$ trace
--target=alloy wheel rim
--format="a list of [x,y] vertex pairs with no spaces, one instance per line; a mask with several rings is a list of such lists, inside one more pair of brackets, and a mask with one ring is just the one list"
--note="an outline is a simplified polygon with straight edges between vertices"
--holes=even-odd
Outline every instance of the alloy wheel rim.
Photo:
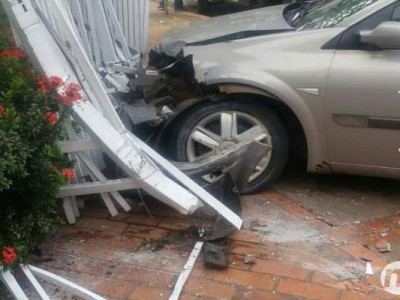
[[[186,147],[186,154],[189,161],[192,162],[207,158],[220,153],[225,150],[241,142],[255,140],[267,145],[271,148],[268,152],[259,162],[249,179],[249,182],[254,181],[263,173],[270,163],[272,150],[272,141],[270,133],[264,125],[256,118],[246,113],[237,111],[223,111],[213,113],[200,120],[194,127],[189,136]],[[209,174],[202,177],[205,180],[211,183],[219,179],[219,174]]]

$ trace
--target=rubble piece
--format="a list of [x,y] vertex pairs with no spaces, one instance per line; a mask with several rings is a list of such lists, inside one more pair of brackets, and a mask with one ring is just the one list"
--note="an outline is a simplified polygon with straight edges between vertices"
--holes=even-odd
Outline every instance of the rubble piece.
[[204,243],[202,242],[196,242],[195,246],[190,254],[188,259],[183,268],[178,278],[173,291],[170,297],[169,296],[169,300],[178,300],[183,287],[187,280],[190,275],[191,272],[200,253]]
[[365,274],[370,275],[374,275],[374,274],[371,263],[369,262],[367,262],[366,265],[366,269]]
[[352,223],[356,225],[361,224],[361,222],[357,220]]
[[229,256],[229,247],[227,238],[224,238],[216,241],[209,241],[205,242],[203,251],[204,265],[209,268],[218,269],[226,269],[229,265],[228,254]]
[[244,258],[244,262],[245,264],[249,264],[251,265],[255,264],[255,257],[252,255],[246,255]]
[[390,252],[391,250],[391,244],[389,243],[385,240],[381,240],[379,241],[375,244],[375,248],[380,252],[384,253],[385,252]]
[[361,256],[360,259],[366,262],[371,262],[373,261],[369,258],[364,256]]

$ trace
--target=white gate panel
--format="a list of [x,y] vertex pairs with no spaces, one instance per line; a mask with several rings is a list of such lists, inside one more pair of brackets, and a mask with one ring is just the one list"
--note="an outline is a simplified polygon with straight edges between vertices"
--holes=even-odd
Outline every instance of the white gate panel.
[[141,53],[145,53],[147,49],[149,20],[150,0],[112,0],[114,6],[116,10],[118,18],[129,46],[136,51]]

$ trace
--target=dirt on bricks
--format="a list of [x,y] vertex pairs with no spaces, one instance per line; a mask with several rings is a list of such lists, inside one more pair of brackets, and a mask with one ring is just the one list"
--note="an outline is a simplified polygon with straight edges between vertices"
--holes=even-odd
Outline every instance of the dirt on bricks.
[[[252,196],[244,196],[242,202],[244,223],[244,229],[230,235],[230,266],[224,270],[213,270],[204,267],[201,255],[183,291],[182,299],[329,299],[337,300],[358,299],[395,299],[380,286],[379,272],[390,260],[373,247],[372,235],[380,235],[370,226],[380,227],[383,222],[392,242],[400,239],[397,226],[400,215],[388,216],[385,221],[381,218],[356,225],[337,227],[329,225],[281,192],[272,190]],[[153,216],[146,215],[144,210],[131,213],[121,213],[115,217],[107,217],[107,210],[96,205],[86,207],[80,220],[73,226],[65,226],[56,232],[43,250],[43,257],[37,264],[41,267],[66,277],[110,299],[168,299],[177,278],[197,238],[192,229],[194,224],[202,224],[202,218],[180,216],[161,204],[151,202],[149,206]],[[366,262],[371,263],[375,275],[365,275]],[[245,263],[245,258],[250,255],[253,259],[251,264]],[[276,233],[278,229],[282,236],[278,240]],[[204,223],[209,224],[210,220],[205,218]],[[153,247],[162,240],[158,248]],[[175,226],[168,227],[169,221]]]

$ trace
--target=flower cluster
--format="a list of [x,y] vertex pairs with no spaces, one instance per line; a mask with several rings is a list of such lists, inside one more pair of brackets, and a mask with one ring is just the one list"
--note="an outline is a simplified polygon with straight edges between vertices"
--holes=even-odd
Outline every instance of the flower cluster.
[[5,49],[2,51],[1,52],[0,57],[4,59],[7,58],[14,58],[19,59],[24,58],[26,57],[26,53],[23,51],[17,48],[11,49],[11,48],[9,49]]
[[62,174],[67,180],[71,180],[75,178],[76,176],[74,170],[70,168],[63,168],[62,170]]
[[57,95],[57,99],[64,105],[69,106],[73,105],[76,101],[78,101],[82,99],[81,89],[79,85],[74,83],[70,83],[70,84],[65,85],[64,91],[60,94]]
[[[76,102],[82,99],[81,90],[80,86],[74,83],[64,84],[63,80],[59,77],[55,76],[48,77],[44,76],[38,76],[36,79],[36,84],[39,91],[44,94],[51,94],[55,92],[62,91],[56,94],[56,98],[62,105],[67,106],[72,106]],[[44,115],[50,124],[54,126],[58,123],[59,119],[57,113],[52,111],[47,111]],[[65,176],[69,180],[73,178],[69,178]]]
[[7,265],[12,264],[16,261],[18,257],[16,252],[15,248],[11,247],[4,247],[1,254],[2,254],[2,262]]
[[45,117],[52,126],[53,124],[53,126],[57,124],[58,120],[58,118],[57,113],[50,111],[49,111],[45,113]]
[[43,93],[48,94],[49,94],[55,91],[60,87],[64,84],[63,83],[62,79],[56,76],[47,77],[45,76],[38,76],[36,81],[38,89]]
[[72,110],[70,106],[82,98],[79,85],[71,83],[65,83],[59,77],[53,76],[49,77],[37,76],[33,70],[26,53],[15,46],[15,42],[4,11],[0,4],[0,144],[0,271],[14,271],[22,264],[30,263],[33,253],[43,244],[50,233],[63,223],[62,218],[56,213],[62,204],[62,200],[58,196],[59,189],[70,180],[74,178],[75,174],[72,168],[73,164],[66,155],[62,153],[57,141],[66,138],[62,123],[71,116]]
[[37,86],[40,91],[45,94],[50,94],[58,90],[62,90],[56,96],[57,100],[62,104],[66,106],[72,106],[76,102],[82,99],[81,88],[78,84],[74,83],[70,83],[66,84],[63,83],[62,79],[56,76],[47,77],[43,76],[37,76]]

